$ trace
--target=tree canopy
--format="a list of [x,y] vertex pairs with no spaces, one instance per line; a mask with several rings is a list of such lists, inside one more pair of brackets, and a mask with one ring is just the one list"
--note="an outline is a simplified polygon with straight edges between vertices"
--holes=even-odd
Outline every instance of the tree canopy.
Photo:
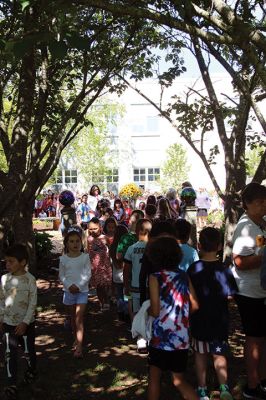
[[105,96],[99,101],[95,102],[86,118],[91,122],[91,125],[83,128],[77,137],[75,137],[66,147],[61,154],[62,163],[59,163],[59,167],[64,164],[66,165],[75,163],[78,170],[78,174],[87,186],[93,183],[92,177],[100,175],[101,176],[106,175],[111,168],[117,167],[116,160],[112,157],[114,151],[110,134],[110,129],[116,125],[120,117],[122,117],[123,111],[122,105],[110,101],[110,99]]
[[[195,127],[201,127],[202,139],[215,120],[225,155],[227,180],[225,194],[220,191],[230,208],[230,200],[245,185],[245,151],[247,140],[246,130],[251,108],[265,133],[266,122],[258,103],[266,97],[265,90],[266,82],[265,59],[266,40],[265,35],[265,5],[263,0],[237,0],[230,3],[220,0],[187,1],[165,0],[116,1],[100,0],[24,0],[14,1],[4,0],[0,6],[0,78],[0,139],[6,168],[0,172],[0,186],[2,227],[20,219],[14,216],[14,205],[31,204],[35,193],[54,171],[63,150],[89,122],[86,118],[87,112],[99,96],[108,91],[121,92],[126,86],[125,77],[137,81],[157,74],[162,88],[169,86],[185,69],[180,53],[182,47],[189,48],[195,56],[208,94],[193,103],[177,101],[161,114],[171,122],[175,111],[177,121],[185,115],[189,115],[179,123],[179,130],[193,147],[192,133]],[[231,107],[221,105],[213,87],[209,71],[211,57],[215,58],[231,76],[234,87],[239,94],[236,104]],[[171,64],[168,70],[158,74],[157,63],[160,57],[152,49],[167,50],[167,59]],[[254,178],[261,181],[266,173],[266,150],[264,152]],[[224,122],[225,113],[234,123],[229,139]],[[211,175],[210,167],[216,148],[209,159],[204,156],[204,165]],[[18,208],[18,215],[24,217],[26,211]],[[200,148],[197,155],[203,154]]]
[[180,32],[188,34],[199,38],[208,46],[209,43],[214,43],[221,46],[222,49],[225,46],[245,52],[250,65],[256,70],[262,82],[264,89],[266,85],[265,58],[266,45],[265,28],[265,2],[262,0],[241,0],[229,2],[221,0],[182,1],[170,0],[163,1],[157,0],[141,0],[137,2],[125,1],[93,0],[77,0],[78,4],[85,5],[107,10],[118,16],[127,15],[137,19],[143,19],[152,21],[161,26],[166,26]]
[[1,38],[0,53],[0,132],[1,152],[4,156],[3,164],[7,167],[0,171],[0,195],[2,200],[0,206],[0,240],[12,225],[17,240],[24,240],[30,234],[25,232],[26,219],[31,231],[31,214],[35,193],[40,190],[56,168],[63,150],[90,122],[87,117],[88,112],[97,99],[108,91],[119,91],[123,89],[115,77],[118,72],[134,70],[137,64],[142,65],[144,76],[155,56],[151,55],[149,48],[156,41],[156,33],[149,35],[150,23],[133,21],[129,22],[127,17],[114,17],[109,13],[93,8],[63,4],[61,9],[56,1],[5,1],[0,4],[0,34]]
[[175,188],[181,188],[182,182],[188,180],[188,176],[190,168],[187,159],[186,151],[183,146],[177,143],[172,144],[174,145],[169,146],[166,152],[166,158],[162,168],[163,177],[160,183],[162,187],[165,191],[170,187]]

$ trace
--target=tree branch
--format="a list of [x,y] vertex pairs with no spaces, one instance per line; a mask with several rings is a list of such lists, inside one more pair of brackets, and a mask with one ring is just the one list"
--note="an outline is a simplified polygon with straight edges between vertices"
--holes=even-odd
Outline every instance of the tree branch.
[[228,144],[228,140],[225,127],[223,114],[221,110],[219,102],[217,97],[210,77],[209,72],[204,60],[200,46],[199,40],[195,37],[191,37],[194,48],[196,59],[200,69],[203,81],[204,81],[205,85],[215,117],[216,122],[219,135],[223,148],[224,148],[225,156],[231,151],[230,147]]
[[224,195],[216,179],[206,158],[204,153],[201,152],[195,145],[193,141],[188,134],[180,129],[173,120],[170,115],[169,112],[164,111],[161,107],[142,92],[138,89],[130,84],[130,82],[120,75],[118,75],[127,85],[135,91],[142,97],[155,107],[162,117],[164,117],[173,127],[186,141],[195,153],[199,156],[203,163],[215,188],[215,189],[221,198],[224,198]]
[[253,178],[252,181],[261,182],[264,180],[265,180],[266,174],[266,151],[265,149],[264,153],[261,158],[260,162]]

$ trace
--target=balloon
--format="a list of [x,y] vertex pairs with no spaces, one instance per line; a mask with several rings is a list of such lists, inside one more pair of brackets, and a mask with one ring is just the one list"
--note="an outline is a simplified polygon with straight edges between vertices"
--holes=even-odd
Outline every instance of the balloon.
[[61,192],[59,196],[59,201],[62,205],[67,206],[69,206],[74,203],[75,199],[73,194],[72,192],[68,190],[65,190]]
[[191,200],[195,200],[197,196],[196,197],[196,193],[195,190],[191,187],[187,187],[183,188],[180,194],[180,196],[181,200],[185,200],[189,199]]

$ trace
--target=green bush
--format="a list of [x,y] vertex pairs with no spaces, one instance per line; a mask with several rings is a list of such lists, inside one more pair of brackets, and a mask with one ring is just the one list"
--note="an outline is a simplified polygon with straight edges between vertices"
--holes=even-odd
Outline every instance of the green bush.
[[45,232],[39,232],[35,231],[34,233],[35,237],[35,243],[36,255],[37,259],[45,258],[46,257],[50,256],[51,251],[54,249],[54,245],[53,245],[51,240],[52,236]]
[[213,225],[214,227],[221,228],[224,224],[224,215],[223,211],[219,210],[215,210],[210,212],[209,213],[207,217],[207,225]]

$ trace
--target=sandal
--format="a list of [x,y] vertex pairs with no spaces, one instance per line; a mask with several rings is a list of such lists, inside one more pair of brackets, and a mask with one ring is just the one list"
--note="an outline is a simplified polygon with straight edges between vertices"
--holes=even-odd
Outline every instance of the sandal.
[[73,342],[72,348],[74,351],[78,348],[77,347],[78,344],[76,340]]
[[4,389],[5,397],[5,398],[9,400],[13,400],[17,399],[17,387],[14,385],[10,385],[12,386],[8,386]]

